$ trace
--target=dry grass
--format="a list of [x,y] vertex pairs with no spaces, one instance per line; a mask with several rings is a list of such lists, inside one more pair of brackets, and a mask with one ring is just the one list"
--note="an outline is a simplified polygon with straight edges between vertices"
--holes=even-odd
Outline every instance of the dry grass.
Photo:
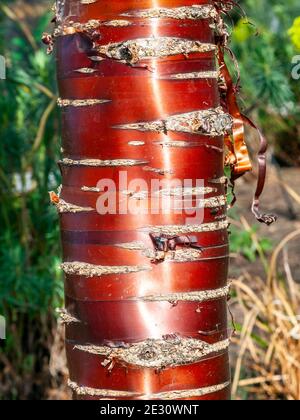
[[[242,312],[243,322],[234,341],[238,347],[232,391],[233,399],[239,399],[241,394],[247,394],[250,399],[293,400],[300,400],[300,286],[293,278],[288,256],[287,245],[300,236],[300,228],[287,236],[276,248],[266,268],[267,278],[263,279],[245,274],[238,279],[233,281],[233,286],[236,293],[233,305],[237,305],[234,309]],[[264,266],[266,261],[262,260]]]

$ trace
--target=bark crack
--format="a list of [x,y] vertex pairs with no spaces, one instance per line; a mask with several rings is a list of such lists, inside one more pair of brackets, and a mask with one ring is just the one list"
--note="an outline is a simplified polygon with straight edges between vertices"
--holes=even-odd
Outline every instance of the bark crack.
[[124,243],[120,244],[116,244],[115,247],[116,247],[129,250],[145,250],[146,247],[144,243],[142,242],[135,241],[135,242]]
[[81,190],[85,192],[93,192],[98,193],[102,192],[100,188],[96,187],[90,187],[85,186],[81,187]]
[[156,168],[148,166],[146,166],[142,169],[146,172],[152,172],[161,175],[161,176],[170,175],[174,174],[174,171],[172,169]]
[[217,178],[209,180],[209,183],[216,184],[226,184],[228,180],[226,176],[219,178]]
[[222,288],[211,290],[200,291],[183,293],[177,293],[161,295],[156,295],[144,297],[143,298],[144,301],[160,302],[165,301],[171,302],[186,301],[199,302],[203,302],[220,299],[228,296],[230,292],[230,284]]
[[91,159],[75,160],[67,158],[63,158],[59,163],[60,163],[67,166],[79,166],[102,167],[107,167],[130,166],[136,166],[143,165],[147,163],[147,161],[130,159],[105,160],[95,159]]
[[92,4],[97,2],[99,0],[80,0],[80,2],[81,4],[86,5]]
[[168,76],[163,77],[163,78],[168,79],[178,80],[193,79],[218,79],[219,75],[219,71],[201,71],[203,72],[198,72],[182,73],[172,74]]
[[57,201],[52,200],[52,202],[56,207],[59,214],[68,213],[72,213],[74,214],[79,213],[90,212],[94,211],[94,209],[90,207],[84,207],[80,206],[70,203],[67,202],[57,196]]
[[147,9],[139,10],[132,12],[127,13],[123,13],[122,16],[142,18],[148,18],[153,19],[164,18],[184,20],[193,20],[208,19],[210,18],[215,19],[218,15],[217,11],[215,7],[211,5],[194,5],[192,6],[187,6],[171,8],[160,7]]
[[170,116],[163,120],[159,120],[147,122],[143,122],[124,124],[116,126],[113,128],[128,130],[135,130],[143,132],[151,131],[154,132],[165,133],[169,131],[182,132],[194,134],[209,135],[207,136],[215,137],[222,136],[231,132],[233,124],[233,120],[231,116],[223,111],[221,107],[198,111]]
[[86,67],[82,67],[84,68],[80,68],[73,71],[75,72],[85,74],[93,74],[99,71],[97,70],[92,68]]
[[74,275],[88,277],[88,278],[114,274],[127,274],[141,272],[146,271],[150,271],[152,270],[151,266],[108,266],[96,265],[82,262],[73,262],[66,262],[60,265],[65,274],[70,275]]
[[[70,99],[65,99],[59,98],[57,102],[58,106],[62,108],[67,107],[76,107],[93,106],[101,104],[103,104],[111,102],[110,100],[100,99],[74,99],[76,100]],[[91,69],[88,71],[81,69],[81,73],[82,72],[90,72]],[[79,71],[80,71],[80,70],[76,70]]]
[[198,233],[205,232],[209,232],[221,230],[228,228],[228,221],[226,220],[217,222],[197,225],[175,225],[155,226],[151,226],[141,229],[141,231],[148,232],[155,234],[164,235],[169,235],[174,236],[178,234]]
[[230,381],[224,383],[207,387],[198,388],[181,390],[177,390],[158,393],[141,395],[143,394],[133,392],[125,391],[102,389],[97,389],[89,387],[81,386],[75,382],[69,380],[68,384],[72,391],[74,391],[77,395],[82,396],[87,396],[99,397],[99,399],[111,399],[124,397],[133,398],[141,400],[148,400],[152,399],[163,400],[170,400],[187,399],[195,397],[200,397],[218,392],[230,387]]
[[120,397],[134,397],[140,395],[134,392],[114,390],[102,389],[97,389],[78,385],[78,384],[72,381],[68,381],[68,386],[78,395],[84,396],[85,395],[93,396],[117,398]]
[[[184,248],[182,249],[178,249],[174,251],[170,251],[166,253],[162,251],[156,251],[152,249],[148,249],[144,250],[143,255],[148,258],[155,262],[156,261],[160,262],[164,261],[179,262],[188,262],[197,261],[201,260],[201,256],[202,254],[201,250],[196,250],[189,248]],[[170,299],[165,299],[168,300]]]
[[198,53],[216,51],[216,44],[206,44],[199,41],[173,37],[161,37],[159,38],[140,38],[117,43],[112,43],[105,45],[98,46],[97,49],[99,53],[109,58],[130,64],[135,64],[142,60],[152,59],[156,59],[178,55],[183,55],[187,56],[192,53]]
[[81,321],[76,318],[69,313],[66,309],[62,308],[62,309],[59,308],[55,311],[59,314],[60,318],[60,323],[68,325],[74,323],[81,323]]
[[[204,195],[209,194],[216,191],[216,189],[215,188],[207,187],[179,187],[175,188],[170,188],[162,189],[156,193],[163,196],[165,196],[184,197],[189,196],[193,196]],[[212,198],[216,198],[218,197],[214,197]]]
[[81,351],[106,357],[102,365],[106,366],[111,362],[116,359],[124,363],[145,368],[162,369],[195,363],[199,362],[205,357],[214,353],[218,353],[229,348],[230,342],[229,338],[211,345],[203,341],[194,339],[174,337],[173,336],[165,339],[159,340],[150,339],[123,347],[114,348],[107,346],[76,345],[74,348]]
[[148,397],[150,398],[157,399],[166,400],[189,399],[195,397],[199,397],[207,395],[221,391],[229,387],[230,386],[230,382],[229,381],[222,384],[213,386],[187,390],[179,390],[175,391],[165,392],[154,394],[151,396]]
[[84,33],[91,34],[92,37],[94,32],[102,26],[120,27],[124,27],[132,25],[132,22],[126,20],[116,19],[118,20],[103,21],[96,19],[92,19],[85,23],[76,22],[70,21],[66,24],[58,25],[55,29],[53,33],[54,38],[55,37],[72,35],[76,33]]

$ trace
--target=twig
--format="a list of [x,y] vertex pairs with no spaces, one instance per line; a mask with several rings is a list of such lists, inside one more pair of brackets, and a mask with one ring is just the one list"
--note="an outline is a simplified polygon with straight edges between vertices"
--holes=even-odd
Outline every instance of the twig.
[[257,308],[254,307],[246,316],[241,335],[241,345],[239,353],[237,360],[233,383],[232,388],[232,394],[235,399],[239,385],[241,371],[242,367],[242,363],[244,355],[247,349],[247,342],[251,334],[254,327],[257,316],[259,312]]
[[38,47],[36,42],[30,30],[25,22],[17,16],[17,14],[10,8],[6,5],[1,4],[0,7],[5,15],[19,25],[26,38],[34,50],[37,51]]
[[239,382],[239,387],[246,387],[250,386],[257,385],[269,382],[278,382],[282,381],[287,378],[286,377],[282,375],[276,375],[271,377],[265,376],[267,377],[263,376],[256,378],[252,378],[241,380]]
[[295,282],[293,278],[291,268],[289,263],[288,252],[286,248],[284,248],[283,251],[283,259],[284,267],[288,284],[289,286],[290,296],[294,309],[297,310],[297,294],[295,284]]
[[267,282],[268,283],[268,287],[271,288],[272,282],[275,274],[277,262],[277,260],[281,252],[287,244],[298,236],[300,236],[300,229],[298,229],[294,232],[293,232],[287,236],[284,240],[282,240],[275,250],[273,254],[271,259]]
[[36,138],[35,139],[31,150],[29,154],[30,157],[38,150],[42,142],[45,131],[46,126],[48,119],[56,104],[56,98],[49,103],[49,104],[42,115],[37,132]]

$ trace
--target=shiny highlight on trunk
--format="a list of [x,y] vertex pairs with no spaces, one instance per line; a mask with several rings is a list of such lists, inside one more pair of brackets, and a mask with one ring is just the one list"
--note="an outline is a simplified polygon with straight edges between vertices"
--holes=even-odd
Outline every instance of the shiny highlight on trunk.
[[[62,116],[63,157],[59,164],[62,172],[62,188],[59,194],[51,197],[60,214],[64,261],[66,308],[61,314],[66,327],[66,345],[71,387],[75,399],[225,400],[230,398],[229,337],[227,318],[228,282],[228,239],[226,213],[226,181],[224,177],[224,136],[231,134],[233,119],[221,105],[216,57],[217,47],[216,32],[220,26],[220,11],[213,1],[177,0],[57,0],[56,25],[53,39],[56,45],[59,91]],[[186,215],[182,213],[164,213],[161,207],[153,214],[114,214],[100,215],[97,211],[97,200],[103,193],[97,182],[106,178],[115,182],[118,194],[124,200],[137,200],[143,205],[149,198],[146,193],[121,190],[119,173],[126,170],[128,181],[142,178],[150,189],[151,180],[165,181],[163,195],[176,197],[180,191],[172,186],[172,180],[203,180],[202,188],[183,190],[190,196],[200,189],[204,196],[200,204],[203,208],[203,223],[186,224]]]

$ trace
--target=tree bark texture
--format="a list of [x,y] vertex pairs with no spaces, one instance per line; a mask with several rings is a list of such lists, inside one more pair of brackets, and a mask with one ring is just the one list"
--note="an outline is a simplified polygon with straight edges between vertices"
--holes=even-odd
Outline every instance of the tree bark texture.
[[[226,400],[230,398],[229,339],[227,319],[228,277],[228,239],[226,213],[226,186],[224,176],[224,138],[232,129],[232,117],[220,106],[219,75],[216,65],[217,48],[214,28],[219,21],[219,11],[210,0],[57,0],[55,35],[60,98],[58,103],[62,111],[62,188],[59,196],[53,197],[60,215],[64,260],[66,308],[61,314],[66,326],[66,350],[74,399]],[[186,213],[165,212],[162,204],[147,214],[142,210],[149,204],[150,196],[144,191],[127,191],[123,184],[124,172],[128,182],[142,178],[149,191],[152,180],[165,181],[163,194],[176,196],[179,190],[172,187],[172,180],[203,180],[201,206],[205,215],[200,223],[186,223]],[[108,179],[115,183],[118,202],[128,205],[133,201],[138,202],[141,210],[136,214],[99,214],[98,205],[106,191],[101,191],[99,180]],[[196,195],[196,190],[191,188],[189,192],[183,188],[182,194]]]

